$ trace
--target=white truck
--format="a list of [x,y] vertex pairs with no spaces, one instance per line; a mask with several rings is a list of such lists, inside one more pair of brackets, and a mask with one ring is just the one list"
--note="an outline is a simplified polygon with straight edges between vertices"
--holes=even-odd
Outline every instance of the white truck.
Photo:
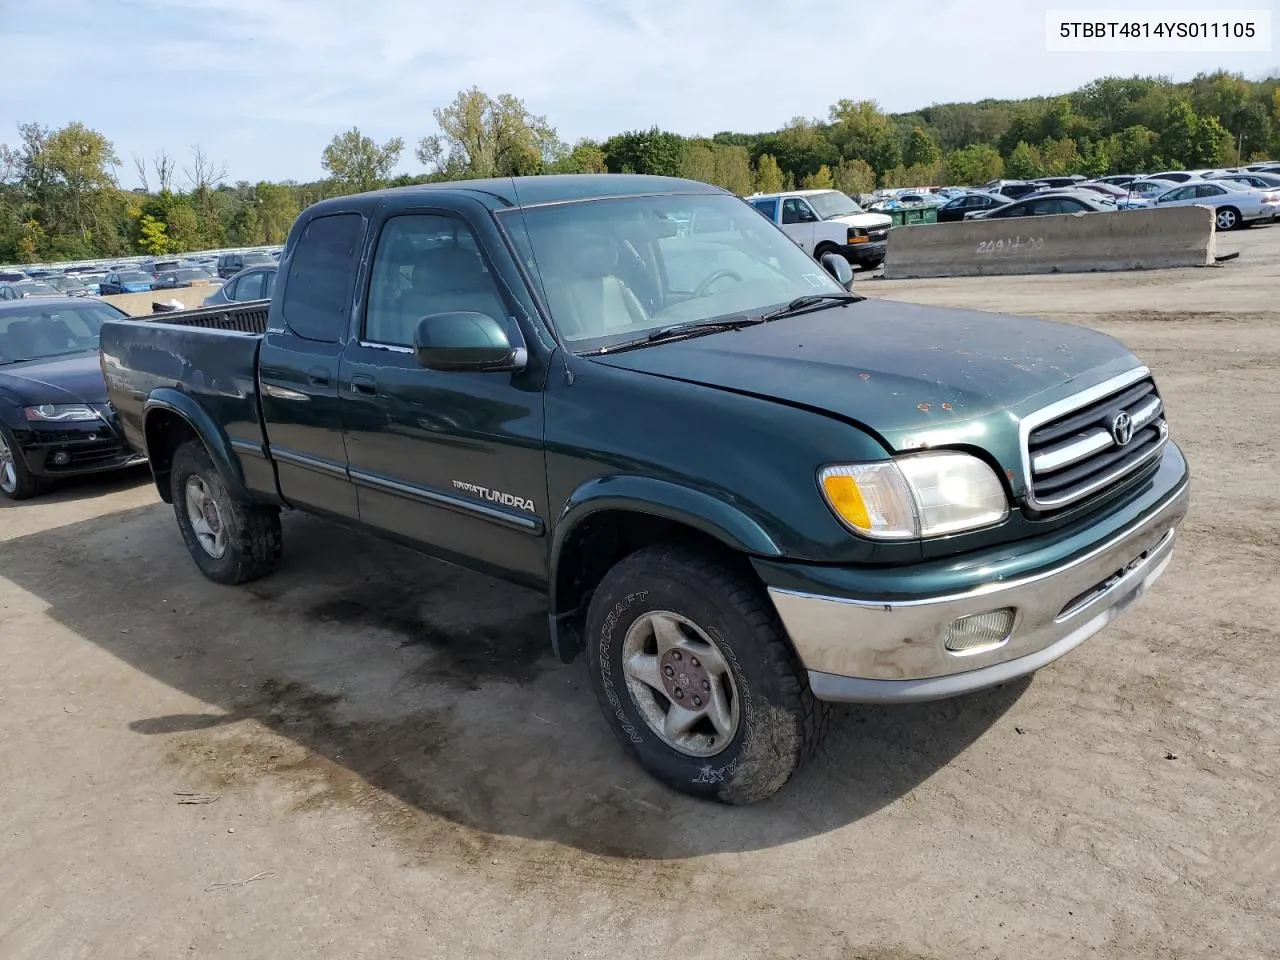
[[827,253],[840,253],[852,264],[865,269],[873,269],[883,262],[886,252],[886,237],[893,220],[888,215],[866,212],[848,196],[836,190],[811,189],[748,196],[747,201],[759,212],[777,224],[800,246],[817,260]]

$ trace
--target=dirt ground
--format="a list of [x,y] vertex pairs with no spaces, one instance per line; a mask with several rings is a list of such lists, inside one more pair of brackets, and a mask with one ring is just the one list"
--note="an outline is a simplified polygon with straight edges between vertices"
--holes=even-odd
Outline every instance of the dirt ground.
[[598,716],[581,664],[558,666],[545,650],[541,599],[307,517],[286,517],[286,561],[279,573],[246,589],[221,588],[200,578],[145,474],[80,483],[0,514],[0,958],[85,958],[824,958],[1261,958],[1280,954],[1280,666],[1280,514],[1273,476],[1280,439],[1280,226],[1231,235],[1222,245],[1244,255],[1222,268],[1121,275],[860,283],[869,295],[1048,316],[1092,325],[1122,338],[1154,367],[1194,475],[1193,506],[1169,574],[1124,619],[1027,683],[937,705],[840,709],[820,758],[772,802],[740,810],[694,802],[659,787],[628,762]]

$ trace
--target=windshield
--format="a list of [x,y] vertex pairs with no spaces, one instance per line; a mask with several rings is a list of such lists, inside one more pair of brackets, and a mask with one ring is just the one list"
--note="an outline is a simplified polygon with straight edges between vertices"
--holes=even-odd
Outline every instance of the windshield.
[[783,233],[742,200],[720,193],[607,199],[529,207],[500,214],[524,265],[539,284],[560,336],[579,350],[589,351],[632,339],[659,328],[745,314],[757,315],[810,294],[840,294],[846,291]]
[[104,321],[124,318],[125,314],[104,303],[89,302],[66,305],[60,303],[55,306],[24,305],[20,308],[0,310],[0,364],[43,358],[97,349],[100,329]]
[[154,279],[151,275],[140,272],[123,272],[118,274],[118,278],[121,283],[136,283],[143,282],[150,283]]
[[267,264],[274,263],[274,258],[265,253],[247,253],[242,256],[242,262],[244,266]]
[[865,212],[858,204],[845,194],[835,191],[825,191],[820,193],[808,195],[807,199],[818,215],[825,221],[836,217],[860,214]]
[[12,290],[22,296],[58,295],[59,291],[48,283],[43,281],[25,281],[12,284]]

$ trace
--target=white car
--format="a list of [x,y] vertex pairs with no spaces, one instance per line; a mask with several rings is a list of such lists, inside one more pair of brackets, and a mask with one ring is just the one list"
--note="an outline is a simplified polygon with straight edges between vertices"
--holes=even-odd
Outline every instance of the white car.
[[1215,222],[1218,230],[1225,231],[1262,222],[1273,222],[1280,213],[1280,190],[1258,190],[1223,181],[1198,181],[1181,185],[1156,197],[1155,206],[1207,205],[1216,208]]
[[847,260],[865,269],[875,268],[882,263],[886,255],[887,235],[893,219],[888,215],[866,212],[847,195],[835,190],[812,189],[769,194],[752,195],[746,199],[756,210],[776,224],[810,255],[819,260],[825,253],[839,253]]

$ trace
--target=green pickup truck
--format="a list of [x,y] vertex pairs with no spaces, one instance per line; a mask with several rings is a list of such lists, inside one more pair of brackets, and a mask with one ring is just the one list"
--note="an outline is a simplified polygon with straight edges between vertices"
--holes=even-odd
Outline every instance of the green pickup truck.
[[1170,434],[1152,373],[1117,340],[1074,325],[858,297],[840,257],[817,263],[744,201],[707,184],[657,177],[584,175],[431,184],[326,200],[305,210],[291,230],[270,302],[104,324],[99,359],[127,441],[148,460],[195,563],[209,579],[231,585],[269,574],[282,557],[282,509],[334,517],[436,556],[546,592],[550,645],[566,663],[583,652],[606,721],[644,769],[676,789],[734,804],[759,800],[780,789],[817,746],[829,702],[907,703],[968,693],[1026,675],[1054,661],[1106,626],[1165,571],[1188,500],[1188,466]]

